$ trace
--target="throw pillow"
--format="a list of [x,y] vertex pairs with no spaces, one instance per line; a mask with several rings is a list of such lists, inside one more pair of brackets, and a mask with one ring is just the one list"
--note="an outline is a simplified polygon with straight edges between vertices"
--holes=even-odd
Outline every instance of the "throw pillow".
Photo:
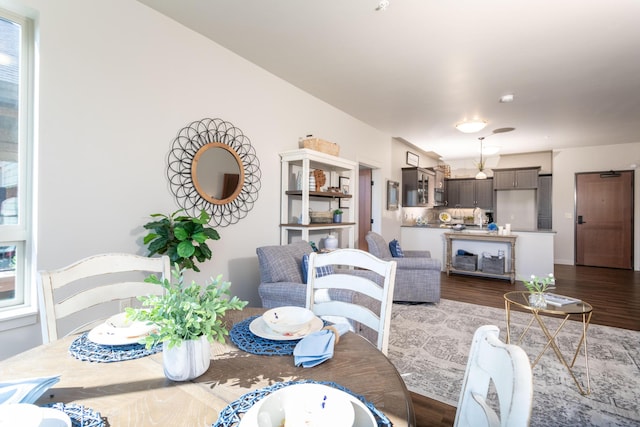
[[399,243],[399,242],[395,239],[389,243],[389,248],[391,253],[393,257],[404,257],[404,255]]
[[[317,277],[322,277],[327,275],[334,274],[333,266],[330,265],[326,266],[316,267],[316,273]],[[304,282],[308,284],[308,275],[309,255],[305,254],[302,258],[302,270]]]

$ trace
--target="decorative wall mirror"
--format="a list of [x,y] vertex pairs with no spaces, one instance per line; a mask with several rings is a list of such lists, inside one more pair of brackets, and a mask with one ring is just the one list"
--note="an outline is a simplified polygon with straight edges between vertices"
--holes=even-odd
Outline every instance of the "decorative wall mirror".
[[399,210],[399,182],[387,180],[387,210]]
[[226,226],[237,222],[246,216],[257,199],[261,175],[258,160],[249,140],[241,131],[230,123],[219,119],[204,119],[192,123],[181,130],[173,143],[168,158],[168,175],[170,186],[178,204],[190,215],[197,216],[203,209],[211,215],[211,222],[219,226]]

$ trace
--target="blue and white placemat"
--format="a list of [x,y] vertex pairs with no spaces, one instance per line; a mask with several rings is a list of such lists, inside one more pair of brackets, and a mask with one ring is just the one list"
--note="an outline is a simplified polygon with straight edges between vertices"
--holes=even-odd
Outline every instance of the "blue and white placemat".
[[160,344],[148,349],[143,344],[111,345],[102,345],[95,343],[88,339],[88,333],[83,333],[73,341],[69,349],[70,354],[76,358],[83,361],[100,362],[115,362],[135,359],[154,354],[162,350],[162,345]]
[[230,330],[229,335],[232,342],[240,349],[249,353],[260,355],[292,355],[296,344],[301,340],[284,340],[282,341],[266,339],[255,335],[250,331],[249,326],[252,321],[261,316],[253,316],[235,324]]
[[53,408],[61,411],[67,414],[71,420],[72,424],[72,427],[104,427],[105,423],[100,413],[93,410],[82,405],[75,404],[54,403],[42,405],[45,407]]
[[296,384],[320,384],[332,387],[350,394],[361,401],[365,405],[369,408],[377,421],[378,427],[391,427],[392,424],[385,414],[376,408],[372,403],[367,401],[364,396],[356,394],[344,387],[334,382],[309,380],[296,381],[280,382],[270,386],[247,393],[225,407],[220,413],[217,421],[211,427],[235,427],[239,425],[241,419],[240,415],[244,414],[256,403],[271,393],[284,387]]

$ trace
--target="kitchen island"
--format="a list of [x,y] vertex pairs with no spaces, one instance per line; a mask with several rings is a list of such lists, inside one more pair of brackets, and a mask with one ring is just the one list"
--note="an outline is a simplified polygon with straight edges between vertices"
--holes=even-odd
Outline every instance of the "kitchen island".
[[[554,244],[555,232],[550,230],[530,231],[512,230],[511,235],[516,236],[514,249],[517,254],[515,261],[515,280],[528,280],[531,275],[546,276],[554,271]],[[400,243],[403,250],[430,250],[432,258],[441,260],[442,271],[447,271],[447,253],[445,233],[461,234],[466,233],[481,236],[490,236],[486,229],[475,229],[470,227],[462,231],[455,231],[450,228],[435,226],[417,226],[412,225],[401,227]],[[481,257],[483,252],[488,252],[493,255],[497,255],[498,248],[489,241],[479,240],[471,240],[462,242],[462,239],[455,239],[460,240],[453,249],[462,249]],[[504,269],[508,271],[510,265],[506,264]],[[505,253],[509,260],[512,254]]]

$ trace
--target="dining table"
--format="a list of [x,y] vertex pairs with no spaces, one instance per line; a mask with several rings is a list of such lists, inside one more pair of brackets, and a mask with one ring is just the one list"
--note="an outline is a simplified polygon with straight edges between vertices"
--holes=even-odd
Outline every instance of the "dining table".
[[[339,338],[332,358],[312,368],[295,367],[293,355],[260,355],[241,350],[227,336],[223,343],[217,341],[211,342],[211,364],[204,374],[190,381],[174,382],[164,376],[161,352],[130,360],[103,363],[80,360],[69,353],[69,348],[76,336],[69,336],[31,349],[0,362],[0,377],[3,381],[28,377],[59,375],[60,381],[44,393],[35,404],[42,405],[57,403],[80,405],[99,412],[105,426],[211,426],[217,422],[220,414],[233,403],[248,393],[284,382],[312,381],[336,384],[363,398],[386,416],[393,426],[415,426],[415,417],[410,394],[401,376],[387,357],[366,339],[352,332],[347,332]],[[238,311],[228,311],[223,319],[230,330],[234,324],[262,315],[267,309],[247,307]]]

